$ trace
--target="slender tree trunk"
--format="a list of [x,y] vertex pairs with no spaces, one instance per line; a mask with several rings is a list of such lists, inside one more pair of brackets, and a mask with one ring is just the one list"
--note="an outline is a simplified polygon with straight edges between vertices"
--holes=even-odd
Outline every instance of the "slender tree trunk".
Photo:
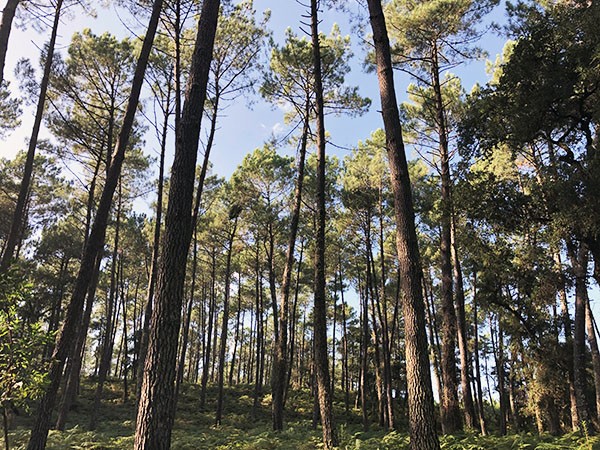
[[342,306],[342,330],[343,334],[342,339],[342,381],[344,393],[344,403],[346,412],[349,412],[350,406],[349,394],[350,389],[349,376],[348,351],[348,340],[347,319],[346,304],[344,296],[344,288],[343,281],[341,257],[340,256],[339,265],[339,275],[340,285],[339,287]]
[[194,225],[193,230],[194,237],[193,240],[193,249],[191,283],[189,298],[185,312],[184,320],[184,324],[182,332],[182,337],[181,348],[179,354],[179,359],[177,364],[176,389],[176,403],[178,398],[181,385],[183,381],[186,355],[189,340],[190,326],[193,305],[194,301],[197,265],[197,249],[196,230]]
[[[368,290],[365,286],[364,295],[361,296],[361,328],[362,332],[361,349],[360,391],[360,395],[362,416],[363,428],[364,431],[368,431],[370,423],[369,422],[367,400],[368,387],[367,389],[368,362],[369,334],[368,315],[368,307],[369,297]],[[360,286],[360,279],[359,282],[359,292],[361,291]]]
[[137,419],[135,449],[168,449],[174,420],[175,396],[175,371],[186,262],[192,234],[192,205],[198,144],[201,122],[220,4],[220,0],[208,0],[203,3],[200,17],[185,101],[182,112],[180,128],[177,135],[175,157],[172,168],[163,250],[151,323],[149,339]]
[[499,400],[499,405],[500,409],[499,414],[499,432],[501,436],[507,435],[507,410],[508,408],[506,395],[505,380],[504,347],[503,342],[504,342],[503,331],[499,317],[497,324],[497,330],[494,330],[492,317],[490,314],[490,333],[492,349],[494,355],[497,379],[497,388]]
[[[0,86],[4,80],[4,70],[9,38],[13,20],[15,16],[17,7],[21,0],[8,0],[3,10],[0,25]],[[8,443],[7,448],[8,450]]]
[[442,346],[441,371],[443,382],[441,400],[441,415],[442,433],[451,434],[462,428],[457,386],[456,362],[455,358],[457,326],[453,295],[451,249],[451,183],[449,161],[448,140],[445,115],[445,109],[440,86],[437,48],[434,47],[433,54],[432,83],[435,95],[441,169],[441,198],[442,202],[441,211],[440,247],[441,269],[441,324]]
[[276,340],[273,364],[273,369],[271,385],[272,389],[272,422],[273,430],[282,430],[286,387],[287,383],[288,361],[288,326],[290,286],[294,260],[294,254],[302,201],[302,193],[304,177],[304,165],[307,145],[309,120],[310,114],[309,110],[310,104],[307,99],[305,111],[304,126],[301,138],[300,148],[297,166],[297,174],[295,191],[287,250],[281,290],[281,302],[279,310],[279,332]]
[[255,326],[256,330],[255,347],[255,367],[254,390],[252,414],[253,419],[257,416],[260,399],[262,395],[262,379],[264,358],[263,347],[263,342],[264,338],[263,331],[263,294],[262,277],[259,260],[259,249],[257,240],[257,246],[255,256],[255,269],[256,273],[255,290]]
[[[157,193],[155,219],[153,234],[152,255],[152,259],[144,311],[144,318],[141,333],[140,344],[136,374],[136,400],[139,402],[144,365],[147,351],[149,330],[150,322],[152,314],[152,305],[158,272],[158,267],[162,221],[165,158],[169,118],[169,114],[165,113],[170,109],[167,101],[161,132],[161,145],[157,186]],[[167,99],[171,99],[171,84],[167,84]]]
[[[300,289],[300,281],[302,270],[302,266],[304,251],[304,241],[302,241],[300,247],[299,258],[296,271],[295,289],[290,324],[290,335],[289,352],[287,376],[285,386],[286,388],[284,396],[284,405],[285,407],[285,402],[291,381],[292,371],[296,349],[296,336],[298,301]],[[301,362],[301,358],[297,358],[299,363]],[[298,372],[300,367],[298,364]]]
[[137,63],[132,83],[132,87],[120,133],[115,147],[113,161],[109,169],[104,188],[101,196],[96,215],[82,258],[81,266],[78,274],[62,328],[58,336],[49,371],[47,386],[38,410],[28,445],[28,450],[41,450],[45,448],[52,411],[54,407],[63,369],[64,362],[75,344],[76,333],[81,319],[83,305],[90,282],[93,278],[96,266],[96,259],[103,247],[107,224],[113,197],[120,175],[123,161],[137,110],[138,102],[148,60],[158,23],[163,0],[154,0],[152,13]]
[[325,156],[325,146],[324,105],[321,66],[321,55],[318,31],[318,0],[311,0],[311,32],[313,52],[315,101],[316,113],[317,179],[316,186],[317,221],[315,265],[314,298],[313,321],[314,319],[315,369],[324,446],[327,450],[337,446],[338,442],[333,416],[328,365],[327,344],[325,257],[325,246],[326,208],[325,195],[326,191],[325,170],[326,163]]
[[219,318],[217,306],[216,305],[217,303],[216,294],[213,300],[214,308],[214,323],[212,341],[213,342],[212,349],[212,353],[210,361],[210,372],[209,379],[213,384],[215,381],[215,369],[217,361],[218,343],[218,332]]
[[[100,265],[102,261],[102,254],[99,253],[94,274],[86,295],[86,299],[82,322],[78,332],[76,344],[68,358],[68,362],[66,372],[67,379],[64,389],[56,423],[56,430],[64,430],[69,412],[73,403],[75,402],[79,389],[79,382],[85,349],[85,344],[89,327],[93,304],[99,277]],[[94,171],[90,184],[86,206],[86,210],[84,234],[84,244],[81,250],[83,252],[87,243],[92,223],[92,217],[97,183],[104,152],[101,150],[94,166]],[[111,141],[108,145],[106,151],[110,151]]]
[[584,424],[589,431],[591,426],[587,400],[585,395],[586,389],[586,359],[585,328],[586,305],[585,296],[587,293],[587,249],[584,244],[580,244],[578,249],[573,242],[569,242],[567,246],[567,252],[570,258],[575,278],[575,317],[573,331],[573,362],[574,384],[575,391],[578,422],[577,429],[581,429]]
[[[586,298],[586,325],[588,338],[588,342],[590,346],[592,359],[592,364],[594,376],[594,381],[596,405],[596,429],[600,423],[600,355],[594,322],[594,317],[590,305],[589,298]],[[584,297],[588,297],[587,292],[586,292]]]
[[402,133],[394,85],[389,42],[381,0],[368,0],[368,5],[376,55],[376,61],[382,108],[395,209],[397,248],[402,287],[404,292],[403,307],[405,328],[409,423],[410,436],[412,449],[424,450],[439,449],[439,442],[437,438],[426,334],[424,305],[422,296],[421,271],[408,167],[402,137]]
[[236,384],[240,384],[242,381],[242,368],[244,360],[243,358],[244,352],[244,348],[243,344],[245,336],[243,323],[245,323],[246,310],[244,309],[242,313],[241,321],[240,340],[239,362],[238,363],[236,377]]
[[[231,363],[229,372],[228,381],[229,386],[233,386],[233,376],[235,368],[236,357],[238,345],[240,341],[240,325],[244,323],[240,321],[241,317],[242,307],[242,288],[241,273],[238,273],[238,289],[236,319],[235,333],[234,340],[234,347],[233,347]],[[238,362],[238,369],[240,365]],[[238,383],[239,381],[239,374],[238,376]]]
[[517,389],[516,385],[517,369],[516,370],[517,358],[515,344],[511,345],[510,362],[510,366],[508,382],[509,403],[508,403],[510,412],[511,424],[513,433],[520,433],[520,415],[519,406],[517,398]]
[[234,222],[229,237],[225,276],[225,286],[223,315],[220,342],[219,357],[219,366],[217,382],[218,393],[215,420],[215,425],[220,426],[222,421],[224,398],[224,390],[225,358],[227,346],[227,339],[229,316],[230,285],[231,283],[231,261],[233,250],[233,245],[236,232],[239,210],[233,218]]
[[[381,351],[382,386],[384,402],[384,426],[389,430],[394,429],[394,416],[392,392],[391,356],[390,335],[388,317],[388,306],[386,290],[386,282],[387,276],[386,272],[384,248],[383,205],[383,186],[380,185],[379,190],[379,245],[380,261],[381,279],[379,285],[379,297],[376,302],[379,321],[381,325],[382,353]],[[371,260],[374,283],[377,286],[376,271],[373,255],[371,253]]]
[[201,381],[200,404],[200,408],[204,408],[206,399],[206,391],[209,374],[210,358],[212,351],[212,336],[216,306],[216,291],[215,287],[216,281],[216,248],[213,247],[211,251],[211,284],[209,300],[208,315],[208,323],[205,335],[206,335],[206,343],[204,347],[204,354],[202,372]]
[[465,426],[469,429],[475,429],[475,410],[470,380],[471,376],[470,371],[469,354],[467,336],[467,329],[465,307],[465,300],[463,280],[460,260],[458,256],[458,247],[455,234],[455,224],[453,219],[451,226],[451,231],[453,268],[454,272],[456,316],[457,320],[458,344],[460,356],[461,387],[464,410]]
[[9,450],[10,449],[9,434],[9,430],[8,415],[7,406],[1,409],[3,409],[3,424],[4,438],[5,450]]
[[332,362],[331,371],[331,394],[333,399],[335,396],[335,382],[336,378],[335,376],[336,354],[337,349],[336,344],[336,337],[337,315],[337,293],[335,290],[336,280],[334,275],[334,287],[333,304],[332,333],[332,339],[331,358]]
[[383,364],[381,352],[382,345],[380,337],[383,333],[383,329],[381,313],[376,316],[375,309],[375,304],[379,305],[380,300],[377,296],[377,291],[374,286],[377,285],[374,266],[371,242],[371,217],[366,220],[367,224],[365,232],[366,260],[367,264],[366,275],[366,285],[369,290],[369,296],[371,300],[371,312],[372,332],[371,330],[374,351],[375,363],[375,385],[378,402],[378,421],[380,427],[384,427],[386,422],[386,395],[384,394],[383,377]]
[[73,404],[77,398],[86,342],[96,290],[100,273],[100,266],[103,256],[100,252],[97,258],[95,270],[94,274],[86,295],[86,302],[81,325],[76,337],[77,341],[69,356],[69,369],[67,372],[67,379],[61,401],[55,428],[58,430],[64,431],[69,413]]
[[477,401],[479,417],[479,422],[481,434],[485,436],[488,434],[483,401],[483,392],[481,383],[481,379],[479,355],[479,338],[478,321],[477,298],[477,274],[475,269],[473,276],[473,312],[474,344],[474,348],[473,352],[474,356],[475,372],[477,391]]
[[[257,307],[255,306],[254,310],[251,310],[250,319],[249,337],[248,348],[248,361],[247,365],[248,369],[246,372],[246,383],[250,384],[254,381],[253,377],[254,373],[254,367],[256,352],[254,351],[257,327],[256,326],[256,311]],[[254,304],[257,305],[258,303],[258,291],[256,288],[255,293]],[[258,280],[258,271],[256,274],[256,280]]]
[[128,383],[128,339],[127,316],[127,298],[128,292],[125,292],[123,277],[123,259],[120,260],[121,286],[122,318],[123,321],[122,336],[123,347],[121,364],[123,380],[123,403],[127,402],[129,396]]
[[[59,430],[64,430],[69,413],[73,404],[76,400],[79,389],[79,383],[85,348],[95,294],[98,282],[100,264],[103,256],[101,252],[98,256],[93,276],[86,297],[85,307],[82,320],[81,325],[77,333],[76,344],[73,348],[68,358],[66,373],[67,378],[63,392],[55,428]],[[86,206],[86,218],[84,232],[84,244],[82,248],[82,252],[85,250],[92,222],[92,218],[96,187],[100,168],[104,159],[102,155],[105,153],[101,151],[97,158],[92,178],[90,184]],[[110,152],[111,141],[107,146],[107,152]]]
[[106,312],[106,324],[102,346],[101,356],[98,377],[98,382],[94,397],[89,426],[90,430],[95,430],[100,410],[101,400],[104,384],[110,372],[110,367],[112,359],[114,343],[114,332],[116,329],[116,322],[112,320],[114,311],[117,307],[118,298],[118,283],[119,245],[120,228],[122,201],[121,188],[121,182],[119,182],[118,204],[116,213],[115,236],[112,257],[109,295],[107,299]]
[[[52,65],[58,31],[63,0],[58,0],[55,7],[54,20],[50,40],[46,52],[46,56],[34,122],[27,153],[18,195],[11,223],[11,227],[4,246],[4,252],[0,261],[0,273],[4,273],[10,266],[16,256],[15,249],[19,246],[19,242],[22,235],[21,231],[26,224],[26,207],[33,175],[33,168],[39,133],[41,127],[50,75],[52,70]],[[2,21],[0,25],[0,63],[3,70],[9,34],[12,21],[17,4],[13,1],[9,0],[3,13]]]
[[437,333],[437,326],[435,317],[434,300],[431,294],[432,288],[429,284],[425,273],[423,276],[423,298],[425,303],[426,321],[429,333],[430,343],[429,347],[430,351],[430,357],[433,369],[432,376],[438,393],[441,397],[442,389],[442,382],[440,373],[439,358],[440,350],[439,341]]
[[[561,278],[558,292],[558,296],[560,300],[561,313],[562,323],[564,330],[566,348],[570,349],[573,348],[573,338],[571,318],[569,313],[569,309],[564,277],[562,273],[562,264],[560,254],[556,249],[553,255],[555,263],[556,269],[561,272]],[[574,384],[574,365],[572,352],[567,352],[567,359],[569,382],[569,391],[571,426],[572,430],[576,430],[578,426],[579,421],[577,413],[577,403]]]
[[307,352],[306,339],[306,334],[308,326],[307,321],[307,312],[305,308],[303,316],[302,327],[301,352],[298,359],[297,370],[298,375],[297,380],[297,385],[300,387],[304,387],[303,382],[304,378],[305,370],[308,365],[306,362],[307,357],[306,356]]

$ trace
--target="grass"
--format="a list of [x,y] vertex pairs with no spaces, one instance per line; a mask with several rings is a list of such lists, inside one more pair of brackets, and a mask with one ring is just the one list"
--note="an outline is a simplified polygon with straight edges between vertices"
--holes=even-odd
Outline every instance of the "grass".
[[[206,410],[199,409],[199,387],[194,385],[184,385],[181,391],[172,439],[172,448],[176,450],[214,449],[219,450],[309,450],[321,448],[321,431],[311,429],[312,402],[308,392],[291,392],[287,406],[285,431],[275,432],[270,430],[270,396],[265,396],[254,417],[251,416],[252,404],[252,386],[238,386],[226,390],[225,411],[222,426],[214,427],[214,405],[215,391],[209,390]],[[119,384],[113,382],[107,385],[98,426],[95,431],[87,430],[93,394],[94,384],[89,380],[83,380],[79,402],[70,415],[67,429],[63,432],[52,430],[49,435],[47,449],[76,449],[95,450],[132,448],[135,423],[133,400],[123,403]],[[574,433],[558,437],[528,433],[505,436],[481,436],[470,432],[458,435],[440,437],[442,448],[446,450],[557,450],[561,449],[600,450],[600,437],[591,437]],[[408,448],[408,435],[403,432],[387,432],[376,427],[367,433],[361,430],[359,411],[353,411],[347,416],[340,405],[336,405],[341,445],[342,450],[396,450]],[[15,418],[10,435],[12,449],[25,449],[32,421],[32,417],[20,416]]]

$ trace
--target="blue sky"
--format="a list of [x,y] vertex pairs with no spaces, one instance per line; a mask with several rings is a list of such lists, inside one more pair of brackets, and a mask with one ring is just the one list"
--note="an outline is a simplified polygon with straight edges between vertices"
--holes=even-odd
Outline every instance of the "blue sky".
[[[211,159],[216,173],[228,177],[245,155],[263,144],[273,133],[283,129],[283,112],[274,108],[256,96],[253,108],[249,108],[245,100],[238,100],[224,111],[221,118]],[[352,62],[352,70],[347,79],[348,84],[359,86],[361,95],[371,98],[373,102],[370,111],[361,117],[352,118],[327,116],[325,124],[334,145],[328,148],[328,152],[343,158],[358,141],[366,139],[370,133],[381,126],[377,80],[375,73],[365,73],[362,64],[364,57],[364,47],[356,36],[351,36],[355,55]],[[127,28],[117,17],[121,17],[131,26],[137,24],[121,10],[118,15],[113,7],[106,9],[97,8],[98,17],[94,19],[80,10],[73,10],[69,16],[63,19],[59,30],[58,49],[64,53],[73,33],[88,26],[96,35],[108,31],[120,37],[129,35]],[[255,0],[255,8],[259,13],[269,8],[272,12],[270,26],[277,42],[282,42],[285,30],[288,26],[299,35],[303,34],[301,21],[307,12],[306,8],[294,0]],[[30,58],[36,64],[39,57],[39,49],[48,38],[49,30],[41,34],[29,28],[24,30],[14,27],[10,40],[5,73],[7,78],[12,81],[12,88],[16,89],[13,72],[17,60],[23,57]],[[23,125],[10,135],[0,147],[0,156],[12,158],[19,149],[25,148],[31,130],[33,111],[27,107],[22,118]],[[486,83],[485,61],[476,61],[459,67],[454,71],[460,75],[467,90],[476,82]],[[334,23],[338,23],[343,34],[353,34],[346,14],[333,10],[323,10],[322,15],[321,31],[328,33]],[[480,44],[493,58],[501,50],[504,40],[493,34],[487,34]],[[405,91],[410,81],[406,75],[396,73],[396,83],[398,98],[402,100],[406,98]],[[148,152],[158,146],[150,132],[147,138]],[[493,15],[494,20],[502,20],[503,10],[497,10]],[[347,2],[355,12],[359,7],[356,2]]]

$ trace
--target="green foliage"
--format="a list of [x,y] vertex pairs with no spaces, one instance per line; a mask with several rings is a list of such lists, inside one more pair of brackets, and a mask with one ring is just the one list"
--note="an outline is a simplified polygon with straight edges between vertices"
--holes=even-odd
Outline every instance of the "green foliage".
[[[264,74],[264,80],[260,90],[261,94],[269,101],[282,107],[286,112],[285,119],[287,123],[294,122],[299,117],[303,119],[306,114],[307,106],[314,102],[312,48],[311,42],[305,37],[299,38],[289,27],[286,31],[286,41],[283,47],[274,46],[271,55],[270,70]],[[342,36],[338,26],[334,25],[329,35],[320,34],[323,91],[325,107],[325,113],[357,115],[363,114],[367,110],[371,103],[370,99],[361,97],[358,93],[358,87],[345,86],[345,78],[350,70],[349,60],[352,56],[349,36]]]
[[[59,155],[67,160],[73,160],[83,165],[88,177],[95,172],[95,164],[110,162],[110,154],[116,142],[131,87],[135,62],[135,44],[129,39],[119,40],[108,32],[96,36],[89,28],[74,34],[68,49],[68,56],[63,60],[57,59],[50,81],[48,96],[52,107],[46,119],[49,128],[63,146],[58,148]],[[142,127],[137,123],[130,141],[130,147],[135,147],[141,138]],[[126,162],[129,167],[137,167],[140,159],[144,160],[139,153],[134,157],[131,151]],[[103,170],[106,165],[99,165]]]
[[435,53],[439,52],[439,60],[451,65],[466,58],[475,58],[481,56],[482,52],[472,44],[481,36],[477,30],[477,25],[497,2],[496,0],[429,0],[425,1],[403,0],[393,0],[386,7],[386,11],[389,18],[391,39],[393,43],[393,52],[395,63],[410,66],[421,71],[423,63],[430,63]]
[[10,92],[8,88],[8,82],[3,82],[2,86],[0,86],[0,138],[5,137],[8,132],[16,128],[21,124],[20,117],[22,112],[21,107],[21,100],[12,98],[10,98]]
[[43,346],[49,342],[49,337],[44,330],[41,322],[26,320],[21,311],[27,307],[27,303],[33,302],[32,287],[14,272],[9,272],[0,275],[0,408],[17,407],[28,407],[28,401],[36,398],[41,394],[45,378],[45,368],[39,357]]

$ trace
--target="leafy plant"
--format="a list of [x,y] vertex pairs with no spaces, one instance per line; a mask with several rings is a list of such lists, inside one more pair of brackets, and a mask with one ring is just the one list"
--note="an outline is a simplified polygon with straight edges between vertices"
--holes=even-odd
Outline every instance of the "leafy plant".
[[0,407],[3,411],[4,417],[4,423],[5,443],[8,448],[8,411],[17,408],[27,408],[29,400],[37,398],[41,393],[45,379],[43,364],[37,356],[41,354],[43,347],[48,341],[48,336],[42,326],[41,322],[29,320],[22,312],[27,304],[33,300],[31,286],[13,271],[0,275]]

